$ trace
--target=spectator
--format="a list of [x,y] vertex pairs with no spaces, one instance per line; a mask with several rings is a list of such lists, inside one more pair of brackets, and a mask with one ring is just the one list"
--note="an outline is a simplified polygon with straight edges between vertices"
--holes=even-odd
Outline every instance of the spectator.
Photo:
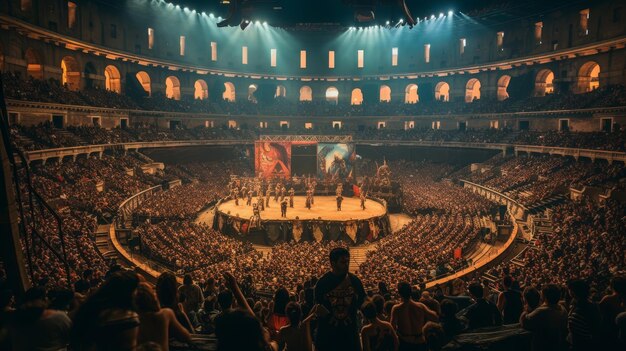
[[191,335],[178,321],[173,311],[169,308],[161,308],[154,291],[150,285],[146,283],[140,283],[133,299],[139,315],[140,324],[138,336],[138,344],[153,342],[159,345],[162,351],[168,351],[170,335],[174,338],[181,341],[191,343]]
[[314,315],[313,313],[303,320],[302,310],[297,302],[289,302],[286,307],[285,312],[289,323],[281,328],[278,333],[278,350],[281,351],[285,350],[296,351],[312,351],[312,340],[311,335],[310,322]]
[[46,296],[46,291],[40,287],[36,287],[28,290],[25,294],[23,302],[20,306],[12,315],[12,321],[10,329],[12,349],[17,351],[38,350],[56,350],[65,349],[70,341],[70,332],[72,327],[72,323],[66,312],[52,309],[49,308]]
[[484,291],[483,286],[479,283],[471,283],[468,288],[469,294],[474,299],[475,303],[471,305],[464,310],[460,312],[460,316],[468,321],[468,329],[472,330],[480,328],[498,326],[502,325],[502,317],[497,307],[491,302],[486,300],[483,296]]
[[168,271],[164,272],[158,277],[156,285],[156,291],[159,302],[162,308],[168,308],[174,311],[174,313],[179,323],[185,327],[190,334],[194,332],[193,326],[184,310],[183,305],[179,302],[178,291],[178,283],[174,274]]
[[183,284],[178,288],[178,292],[179,296],[184,296],[183,308],[185,312],[191,320],[194,320],[196,314],[200,308],[204,298],[202,290],[198,285],[194,283],[191,275],[186,273],[183,279]]
[[391,324],[379,319],[377,315],[377,311],[376,307],[372,301],[366,301],[362,307],[361,311],[367,323],[361,330],[361,340],[363,347],[363,351],[394,351],[398,349],[399,343],[398,337],[394,329]]
[[362,304],[366,295],[362,283],[358,277],[349,272],[349,266],[350,254],[346,248],[335,248],[329,254],[331,270],[320,278],[315,287],[315,294],[316,302],[320,305],[317,310],[318,317],[317,334],[315,342],[316,348],[322,351],[331,350],[361,350],[358,332],[357,313],[358,309]]
[[616,276],[611,281],[611,287],[612,293],[603,297],[599,304],[599,306],[602,318],[602,325],[601,329],[604,335],[602,339],[607,350],[613,349],[617,350],[616,346],[618,345],[618,330],[616,320],[617,316],[621,313],[626,312],[626,276]]
[[[532,351],[553,350],[557,351],[567,349],[565,340],[567,332],[567,312],[559,305],[560,295],[560,291],[559,287],[553,284],[548,284],[542,290],[542,305],[529,313],[524,312],[520,319],[521,326],[525,329],[533,332]],[[533,296],[530,292],[528,295]]]
[[567,286],[569,294],[572,299],[567,323],[568,333],[567,339],[572,351],[596,349],[601,344],[599,337],[599,329],[601,322],[599,311],[597,305],[589,300],[589,285],[585,280],[576,279],[570,281]]
[[499,294],[497,302],[497,306],[502,314],[503,324],[513,324],[519,322],[519,318],[522,312],[522,298],[520,292],[512,289],[513,279],[509,276],[505,276],[503,279],[503,283],[504,291]]
[[400,303],[395,305],[392,309],[390,322],[397,332],[399,340],[399,350],[410,350],[422,347],[426,343],[422,330],[427,321],[432,321],[436,322],[438,318],[437,314],[422,303],[411,300],[411,288],[409,284],[405,282],[398,283],[398,293],[401,299]]
[[133,295],[139,283],[139,279],[136,273],[129,271],[119,271],[110,275],[100,288],[93,293],[78,310],[73,320],[72,341],[74,350],[130,350],[135,348],[137,344],[137,336],[139,324],[139,319],[133,304]]

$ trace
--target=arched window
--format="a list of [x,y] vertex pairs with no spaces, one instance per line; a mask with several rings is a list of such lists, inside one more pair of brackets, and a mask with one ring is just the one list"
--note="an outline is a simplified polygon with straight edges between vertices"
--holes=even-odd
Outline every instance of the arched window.
[[352,90],[351,97],[351,105],[361,105],[363,101],[363,95],[361,90],[362,89],[356,88]]
[[554,78],[554,74],[551,70],[547,69],[543,69],[537,73],[535,80],[535,87],[534,96],[538,97],[542,97],[548,94],[552,94],[554,91],[554,83],[553,85]]
[[194,99],[196,99],[203,100],[208,98],[208,87],[207,83],[203,80],[202,79],[198,79],[194,84]]
[[338,105],[339,92],[337,88],[333,87],[328,87],[330,88],[327,88],[325,96],[326,96],[326,101],[336,105],[337,103]]
[[174,76],[168,76],[165,81],[166,85],[166,97],[172,99],[176,100],[180,100],[181,96],[180,86],[180,82],[178,78]]
[[139,71],[141,72],[137,72],[136,77],[138,81],[146,92],[148,96],[151,96],[151,79],[148,73],[144,71]]
[[475,78],[471,78],[468,82],[466,86],[465,102],[470,103],[481,98],[481,94],[480,87],[481,89],[481,84],[479,80]]
[[254,95],[256,91],[258,88],[256,84],[250,84],[248,90],[248,100],[253,103],[257,103],[257,100],[255,95]]
[[391,89],[390,87],[386,85],[382,85],[379,90],[379,101],[382,102],[390,102],[391,100]]
[[107,65],[104,72],[105,78],[105,86],[106,90],[112,91],[119,94],[121,93],[121,78],[119,70],[113,65]]
[[27,75],[36,79],[43,79],[43,66],[40,54],[32,48],[28,48],[25,53],[25,58],[27,65]]
[[418,86],[415,84],[410,84],[406,87],[405,92],[405,103],[408,104],[414,104],[418,102],[419,102]]
[[445,102],[449,102],[450,100],[449,98],[450,86],[448,83],[444,82],[440,82],[436,85],[435,90],[435,99],[438,101]]
[[80,89],[80,76],[81,74],[78,63],[74,57],[67,56],[62,59],[61,65],[62,73],[62,84],[68,86],[66,87],[70,90],[76,91]]
[[582,65],[578,72],[578,93],[584,93],[592,91],[600,87],[600,82],[599,78],[600,72],[600,66],[595,62],[591,61]]
[[509,95],[507,89],[511,79],[512,78],[508,75],[504,75],[498,80],[497,89],[497,97],[498,101],[503,101],[509,98]]
[[234,84],[230,82],[226,82],[224,83],[225,89],[222,96],[223,100],[225,100],[229,102],[235,102],[236,100],[236,93]]
[[285,98],[286,96],[286,88],[282,85],[278,85],[276,88],[275,96],[274,96],[275,98],[280,97]]
[[312,89],[308,86],[302,86],[300,89],[300,94],[299,101],[312,101]]

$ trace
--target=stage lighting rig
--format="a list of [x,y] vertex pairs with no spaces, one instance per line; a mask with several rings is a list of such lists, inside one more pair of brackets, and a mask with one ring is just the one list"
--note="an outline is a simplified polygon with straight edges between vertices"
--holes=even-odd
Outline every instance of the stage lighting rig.
[[227,2],[222,2],[222,4],[228,5],[228,16],[223,20],[217,23],[217,27],[224,27],[229,26],[234,27],[238,26],[243,30],[256,18],[263,17],[269,13],[282,10],[282,6],[279,0],[230,0]]
[[382,5],[396,5],[401,11],[404,17],[404,24],[408,24],[412,28],[416,23],[411,14],[404,0],[343,0],[345,4],[350,5],[354,10],[354,17],[356,22],[363,23],[371,22],[375,20],[376,15],[375,15],[377,6]]

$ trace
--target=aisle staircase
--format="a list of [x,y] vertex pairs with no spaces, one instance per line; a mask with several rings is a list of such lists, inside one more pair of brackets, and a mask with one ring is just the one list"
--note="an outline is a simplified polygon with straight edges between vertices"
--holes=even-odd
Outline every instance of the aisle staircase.
[[349,249],[350,253],[350,272],[354,273],[358,271],[359,266],[367,260],[367,254],[371,251],[376,251],[376,244],[369,244],[371,245],[356,247],[352,247]]
[[95,233],[95,240],[96,246],[105,259],[112,259],[117,258],[117,253],[114,249],[110,239],[109,234],[111,224],[100,224],[97,229]]

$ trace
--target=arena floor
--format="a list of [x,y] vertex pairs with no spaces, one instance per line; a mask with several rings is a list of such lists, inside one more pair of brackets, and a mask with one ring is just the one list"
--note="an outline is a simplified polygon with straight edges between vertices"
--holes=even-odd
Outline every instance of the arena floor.
[[[300,220],[315,219],[320,217],[325,220],[361,220],[384,215],[387,211],[382,204],[372,200],[367,200],[365,205],[367,209],[363,210],[360,207],[360,199],[344,197],[342,204],[342,211],[337,211],[336,198],[333,196],[316,196],[314,199],[314,204],[310,210],[305,207],[305,196],[294,196],[294,208],[287,208],[287,217],[285,218],[280,216],[280,204],[273,199],[270,199],[270,207],[261,212],[261,220],[293,220],[297,216]],[[245,200],[239,199],[239,206],[236,206],[234,200],[224,202],[218,206],[218,210],[224,213],[231,213],[238,217],[247,219],[252,216],[252,206],[245,206]]]

